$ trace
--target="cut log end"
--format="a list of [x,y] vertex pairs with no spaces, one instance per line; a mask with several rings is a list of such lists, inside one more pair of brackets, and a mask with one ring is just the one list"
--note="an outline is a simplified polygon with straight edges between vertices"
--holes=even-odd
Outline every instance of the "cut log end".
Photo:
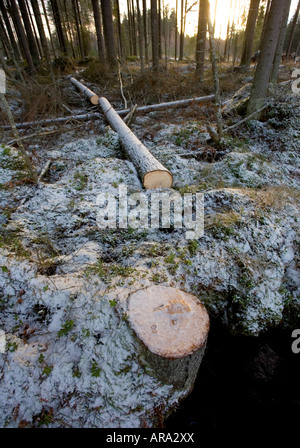
[[129,319],[132,327],[138,337],[149,351],[164,358],[171,359],[177,359],[189,356],[205,347],[209,329],[209,317],[205,308],[197,298],[191,294],[185,292],[172,287],[156,286],[150,286],[150,287],[137,291],[130,296],[129,301]]
[[168,188],[171,188],[173,183],[173,177],[171,173],[167,171],[154,171],[146,173],[143,179],[143,184],[146,189]]
[[90,102],[94,105],[98,105],[99,101],[99,97],[97,95],[93,95],[95,96],[90,97]]

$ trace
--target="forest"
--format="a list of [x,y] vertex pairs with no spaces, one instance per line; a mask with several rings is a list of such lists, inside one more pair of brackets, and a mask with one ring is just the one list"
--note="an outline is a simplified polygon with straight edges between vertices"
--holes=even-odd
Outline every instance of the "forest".
[[154,428],[168,434],[189,431],[197,443],[240,430],[256,435],[278,431],[296,431],[300,416],[300,274],[299,270],[300,78],[300,0],[1,0],[0,7],[0,428],[115,428],[108,441],[122,441],[122,428],[134,429],[140,438]]

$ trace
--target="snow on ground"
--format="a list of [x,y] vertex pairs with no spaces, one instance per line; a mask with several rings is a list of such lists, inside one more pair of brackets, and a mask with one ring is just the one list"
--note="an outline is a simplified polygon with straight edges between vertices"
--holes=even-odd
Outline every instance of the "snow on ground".
[[[273,111],[273,117],[263,123],[251,122],[244,136],[225,138],[223,158],[212,162],[196,157],[183,156],[204,147],[208,138],[204,126],[195,119],[180,126],[161,121],[160,113],[138,118],[132,128],[156,157],[171,170],[174,178],[174,192],[187,193],[204,192],[205,206],[205,233],[198,240],[187,240],[184,229],[99,229],[96,222],[98,193],[106,192],[117,198],[120,185],[126,185],[129,193],[141,191],[141,182],[132,163],[126,160],[119,147],[117,136],[110,129],[75,139],[64,135],[53,148],[40,149],[41,165],[50,158],[52,163],[49,177],[39,186],[28,185],[24,180],[24,167],[15,149],[4,146],[0,150],[1,187],[0,192],[0,287],[1,329],[6,335],[6,353],[0,354],[1,378],[0,382],[1,426],[100,427],[130,427],[153,426],[160,414],[165,415],[187,394],[188,390],[176,390],[171,384],[161,384],[141,358],[134,335],[128,324],[127,298],[131,292],[152,284],[173,286],[195,294],[205,305],[212,317],[217,317],[234,333],[257,335],[276,325],[291,326],[291,311],[299,313],[299,272],[297,268],[299,241],[299,105],[296,98],[290,96],[287,102],[284,98]],[[285,113],[285,124],[277,124]]]

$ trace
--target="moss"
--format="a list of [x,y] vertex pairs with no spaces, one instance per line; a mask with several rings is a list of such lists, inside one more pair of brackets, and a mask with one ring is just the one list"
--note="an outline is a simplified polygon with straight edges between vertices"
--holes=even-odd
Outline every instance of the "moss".
[[137,270],[129,266],[124,266],[120,264],[116,263],[105,263],[102,259],[98,259],[97,263],[87,267],[85,270],[85,276],[95,275],[99,276],[104,282],[109,284],[113,278],[118,276],[125,277],[129,277],[133,275]]
[[61,337],[68,334],[72,329],[74,326],[74,321],[72,320],[67,320],[58,333],[58,337]]
[[84,190],[86,187],[88,182],[88,178],[87,174],[83,174],[77,171],[74,175],[75,184],[74,186],[75,190],[80,191]]
[[9,230],[11,231],[4,230],[0,236],[0,247],[2,247],[8,249],[9,251],[14,253],[18,258],[27,258],[30,256],[30,252],[24,247],[20,237],[19,230]]

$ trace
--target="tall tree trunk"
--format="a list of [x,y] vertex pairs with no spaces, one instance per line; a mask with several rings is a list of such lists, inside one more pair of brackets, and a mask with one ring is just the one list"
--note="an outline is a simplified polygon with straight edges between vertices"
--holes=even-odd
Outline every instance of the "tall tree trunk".
[[35,18],[36,23],[38,28],[40,39],[43,50],[47,63],[52,79],[54,79],[54,76],[52,68],[50,51],[48,46],[48,42],[45,34],[44,27],[42,19],[38,2],[34,0],[31,0],[31,2]]
[[111,0],[101,0],[101,4],[103,21],[103,25],[105,42],[108,61],[111,68],[115,68],[117,64],[117,54],[115,42],[113,22],[112,15],[112,9]]
[[287,27],[290,8],[291,4],[291,0],[287,0],[285,5],[283,6],[284,10],[284,14],[279,36],[277,46],[273,63],[273,66],[270,81],[272,83],[276,83],[278,79],[279,73],[279,69],[282,58],[283,49],[286,33]]
[[161,0],[158,0],[158,43],[159,59],[161,59],[162,55],[162,34],[161,17]]
[[131,6],[131,1],[129,0],[127,0],[127,4],[128,22],[128,26],[129,44],[129,52],[130,56],[132,56],[134,52],[133,51],[133,47],[132,30],[132,23]]
[[141,15],[140,11],[139,0],[136,0],[137,12],[138,29],[139,41],[140,58],[141,68],[142,73],[144,70],[144,48],[143,35],[142,22]]
[[12,11],[12,15],[15,25],[18,30],[18,34],[20,41],[20,43],[22,47],[27,61],[30,74],[33,75],[36,73],[35,67],[33,61],[30,50],[28,44],[27,38],[23,26],[16,1],[17,0],[10,0]]
[[50,0],[53,13],[54,21],[59,43],[60,49],[62,53],[67,54],[67,49],[64,35],[62,25],[60,13],[58,5],[57,0]]
[[179,60],[183,60],[184,50],[184,0],[181,0],[181,14],[180,29],[180,33],[179,56]]
[[132,34],[133,50],[135,57],[137,54],[137,38],[136,40],[137,35],[136,30],[136,26],[135,13],[134,0],[131,0],[131,4],[132,22]]
[[84,58],[84,52],[82,38],[79,20],[78,7],[77,0],[72,0],[72,4],[75,21],[76,30],[80,53],[81,58]]
[[[6,33],[5,28],[0,15],[0,39],[4,48],[5,46],[8,53],[8,58],[12,61],[15,66],[19,79],[25,83],[25,81],[24,77],[17,60],[13,51],[12,45]],[[10,70],[7,71],[7,68],[4,66],[7,65],[5,60],[3,59],[1,62],[6,73],[8,73],[7,76],[9,76]]]
[[97,39],[98,53],[99,61],[102,62],[105,56],[105,51],[103,38],[102,31],[101,16],[100,9],[99,0],[92,0],[92,4],[94,17]]
[[38,63],[40,58],[38,48],[35,39],[33,31],[31,25],[28,13],[26,6],[25,0],[18,0],[18,2],[22,17],[27,37],[28,43],[29,48],[34,62],[36,64]]
[[[229,17],[227,26],[227,30],[225,43],[224,50],[224,59],[227,56],[228,52],[229,39],[230,27],[230,17]],[[231,14],[232,8],[232,4],[233,0],[231,0],[230,5],[230,16]]]
[[215,36],[215,32],[216,20],[217,12],[218,0],[215,0],[215,4],[214,15],[213,30]]
[[211,22],[210,13],[210,5],[208,0],[207,19],[207,23],[209,34],[210,49],[212,65],[213,77],[214,86],[215,100],[217,110],[216,115],[218,134],[220,140],[223,136],[223,128],[221,108],[220,86],[219,83],[218,64],[216,52],[216,47],[214,37],[213,26]]
[[[285,6],[288,0],[272,0],[267,20],[264,39],[262,43],[261,51],[255,74],[251,92],[247,108],[247,115],[249,115],[260,109],[264,103],[266,97],[276,49],[282,22],[285,11]],[[256,117],[259,118],[259,113]]]
[[199,77],[201,82],[203,79],[204,71],[205,53],[206,45],[207,23],[208,9],[209,5],[208,4],[208,0],[199,0],[199,7],[198,26],[198,30],[196,46],[196,72]]
[[286,57],[288,58],[291,52],[292,45],[295,31],[299,14],[300,6],[300,0],[299,0],[297,8],[293,18],[292,26],[290,35],[289,39],[286,53]]
[[44,57],[43,56],[43,49],[42,49],[38,34],[38,32],[36,28],[36,24],[34,22],[30,7],[29,0],[25,0],[27,10],[29,19],[30,21],[34,36],[35,40],[38,50],[40,58]]
[[264,36],[266,28],[266,25],[271,4],[271,0],[268,0],[266,7],[265,15],[264,17],[263,26],[260,38],[259,50],[261,48],[263,40],[264,40]]
[[259,10],[260,0],[251,0],[247,21],[247,23],[244,37],[243,48],[242,56],[240,65],[248,67],[250,66],[252,51],[253,39],[254,41],[255,26]]
[[4,2],[0,2],[0,8],[6,28],[12,47],[14,54],[16,59],[19,60],[21,59],[21,55],[20,50],[16,41],[15,38],[13,30],[11,26],[10,20],[8,15],[7,12]]
[[158,24],[157,5],[157,1],[155,0],[151,0],[151,28],[152,50],[152,67],[154,71],[158,70],[159,66],[159,60],[158,39]]
[[68,10],[67,5],[67,0],[64,0],[63,3],[63,10],[65,15],[66,21],[66,27],[65,27],[67,39],[70,44],[73,58],[76,58],[76,54],[73,42],[74,42],[74,38],[70,23]]
[[44,16],[46,22],[47,28],[49,35],[49,37],[51,45],[52,52],[54,57],[56,57],[55,47],[54,44],[53,40],[50,26],[46,9],[45,5],[44,0],[41,0],[42,7]]
[[121,19],[120,15],[119,0],[117,0],[115,1],[116,9],[117,21],[118,39],[119,56],[121,59],[124,55],[123,43],[122,34]]
[[175,17],[175,62],[177,59],[177,50],[178,34],[178,4],[178,0],[176,0],[176,4]]
[[2,18],[0,14],[0,41],[1,39],[3,49],[7,58],[10,59],[10,54],[9,49],[10,45],[9,38],[6,31],[4,24],[2,21]]
[[145,54],[145,60],[147,65],[149,65],[148,45],[148,41],[147,24],[147,11],[146,0],[143,0],[143,18],[144,36]]

